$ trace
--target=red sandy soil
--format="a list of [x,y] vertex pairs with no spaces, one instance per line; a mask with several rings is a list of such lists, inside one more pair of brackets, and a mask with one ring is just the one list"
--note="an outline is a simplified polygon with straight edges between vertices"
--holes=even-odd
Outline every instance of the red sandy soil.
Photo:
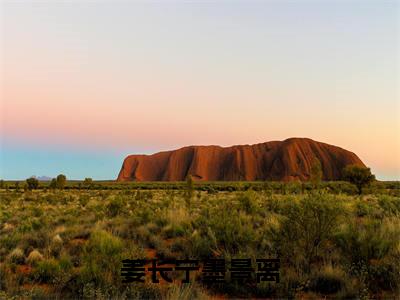
[[183,181],[189,173],[195,180],[206,181],[244,181],[265,180],[288,181],[304,181],[309,179],[312,165],[315,157],[321,162],[324,180],[341,180],[342,170],[346,165],[355,164],[361,166],[365,166],[363,162],[353,153],[339,147],[319,142],[306,138],[291,138],[284,141],[275,141],[252,145],[242,145],[229,147],[211,146],[189,146],[177,150],[161,152],[151,155],[131,155],[125,158],[117,180],[122,181]]
[[149,259],[153,259],[157,257],[157,251],[154,249],[149,248],[145,248],[144,250],[146,258]]
[[52,290],[53,288],[48,284],[43,284],[45,283],[39,284],[29,284],[27,283],[22,285],[23,289],[27,290],[31,290],[35,288],[39,288],[43,290],[45,293],[49,294]]
[[23,274],[25,275],[29,275],[32,271],[32,267],[28,265],[20,265],[18,266],[17,267],[17,273]]

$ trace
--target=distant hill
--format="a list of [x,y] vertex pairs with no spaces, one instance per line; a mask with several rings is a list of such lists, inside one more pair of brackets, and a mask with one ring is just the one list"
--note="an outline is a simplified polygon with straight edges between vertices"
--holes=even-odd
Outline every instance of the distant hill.
[[52,177],[44,176],[38,176],[32,175],[34,176],[30,176],[35,178],[39,181],[51,181],[52,179]]
[[212,146],[189,146],[177,150],[160,152],[152,155],[130,155],[125,158],[117,179],[119,181],[184,181],[188,174],[192,175],[195,180],[210,181],[243,181],[266,180],[288,181],[297,180],[304,181],[309,179],[311,166],[315,158],[321,162],[324,180],[339,180],[346,165],[353,164],[365,166],[363,162],[354,153],[339,147],[305,138],[291,138],[283,141],[274,141],[251,145],[240,145],[228,147]]

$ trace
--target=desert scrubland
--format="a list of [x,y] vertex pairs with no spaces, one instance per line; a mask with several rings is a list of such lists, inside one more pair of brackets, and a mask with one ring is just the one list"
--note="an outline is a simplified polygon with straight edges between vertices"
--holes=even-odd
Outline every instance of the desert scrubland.
[[[398,182],[376,182],[359,194],[354,186],[345,182],[325,182],[315,186],[309,183],[271,183],[267,182],[209,183],[150,183],[70,182],[62,189],[51,189],[44,182],[35,190],[22,190],[23,184],[10,183],[0,191],[0,298],[13,297],[17,299],[76,298],[117,299],[140,298],[174,299],[251,297],[274,298],[395,298],[400,292],[400,191]],[[124,283],[121,274],[122,259],[176,259],[191,258],[195,259],[224,258],[228,263],[225,283],[203,284],[200,271],[191,273],[190,283],[183,284],[178,273],[171,284],[160,278],[160,283],[151,283],[151,276],[146,273],[145,282]],[[254,276],[248,280],[237,282],[229,277],[229,260],[239,258],[280,258],[279,282],[255,282]]]

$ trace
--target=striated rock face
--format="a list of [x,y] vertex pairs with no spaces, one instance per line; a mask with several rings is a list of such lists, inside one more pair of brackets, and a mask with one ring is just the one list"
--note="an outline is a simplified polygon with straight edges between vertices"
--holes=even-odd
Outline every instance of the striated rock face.
[[117,179],[119,181],[183,181],[189,173],[195,180],[210,181],[239,181],[272,180],[277,181],[308,180],[313,161],[316,157],[321,163],[324,180],[340,180],[342,170],[346,165],[353,164],[365,166],[361,160],[353,153],[342,148],[304,138],[291,138],[284,141],[274,141],[252,145],[240,145],[228,147],[212,146],[189,146],[177,150],[161,152],[151,155],[129,155],[124,161]]

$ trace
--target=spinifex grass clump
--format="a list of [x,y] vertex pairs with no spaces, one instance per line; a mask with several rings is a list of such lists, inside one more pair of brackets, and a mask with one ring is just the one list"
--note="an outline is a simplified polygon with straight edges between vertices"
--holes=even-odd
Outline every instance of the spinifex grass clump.
[[20,264],[24,263],[25,259],[25,256],[23,250],[19,248],[15,248],[9,255],[8,258],[11,263]]
[[37,250],[34,250],[30,252],[26,260],[27,264],[31,265],[32,266],[36,266],[39,262],[43,261],[44,258],[42,254]]

